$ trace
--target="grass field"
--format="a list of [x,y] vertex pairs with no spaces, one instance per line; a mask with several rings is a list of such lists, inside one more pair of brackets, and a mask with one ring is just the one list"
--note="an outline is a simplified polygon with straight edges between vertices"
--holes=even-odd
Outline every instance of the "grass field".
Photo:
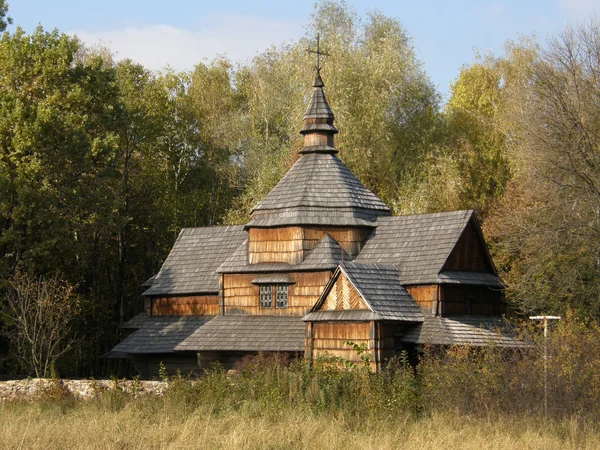
[[243,402],[233,407],[223,408],[216,405],[207,405],[188,411],[180,409],[177,404],[160,397],[149,397],[115,402],[111,400],[87,401],[44,400],[31,403],[7,403],[0,405],[0,449],[148,449],[152,448],[251,449],[321,448],[326,449],[595,449],[600,448],[600,434],[598,427],[575,420],[566,420],[546,426],[538,419],[523,420],[470,418],[465,416],[436,414],[416,419],[409,416],[347,416],[341,412],[316,413],[301,407],[289,406],[278,411],[264,410],[260,402]]
[[371,373],[367,366],[349,367],[346,362],[335,359],[314,360],[310,366],[301,360],[288,360],[285,355],[259,355],[243,359],[231,375],[217,367],[192,382],[181,376],[161,376],[167,385],[163,395],[141,395],[140,389],[128,394],[115,385],[114,389],[96,387],[94,400],[76,400],[57,379],[32,402],[0,402],[0,449],[220,449],[519,449],[600,449],[600,328],[565,322],[553,330],[549,379],[548,424],[544,420],[543,360],[535,349],[526,349],[521,353],[490,347],[480,349],[450,348],[441,353],[425,353],[416,369],[408,363],[406,354],[391,362],[378,373]]

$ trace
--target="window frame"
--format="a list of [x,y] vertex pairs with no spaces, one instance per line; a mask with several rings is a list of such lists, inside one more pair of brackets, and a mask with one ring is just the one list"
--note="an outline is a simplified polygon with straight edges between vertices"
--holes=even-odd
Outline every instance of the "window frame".
[[[273,309],[273,292],[272,285],[259,285],[259,309]],[[268,297],[268,301],[264,300]]]
[[[285,309],[289,307],[289,286],[286,284],[276,284],[274,285],[275,295],[275,309]],[[281,293],[285,293],[285,300],[284,298],[285,303],[284,306],[279,306],[280,302],[279,294]],[[280,290],[281,287],[281,292]]]
[[[285,283],[275,283],[273,284],[263,284],[259,285],[259,309],[264,310],[286,309],[289,308],[289,285]],[[266,301],[267,297],[269,301]]]

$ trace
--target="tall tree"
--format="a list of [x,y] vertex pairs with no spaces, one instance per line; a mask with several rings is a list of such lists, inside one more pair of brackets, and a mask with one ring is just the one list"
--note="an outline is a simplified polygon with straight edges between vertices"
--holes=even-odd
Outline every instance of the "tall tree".
[[512,129],[519,168],[509,189],[490,221],[490,230],[496,239],[498,252],[507,274],[513,298],[526,310],[560,311],[566,307],[572,307],[585,314],[600,317],[599,245],[600,177],[600,112],[597,106],[600,101],[600,30],[598,22],[590,22],[576,29],[570,28],[548,42],[532,65],[530,81],[521,85],[511,110],[514,117]]
[[329,54],[321,72],[326,84],[327,99],[336,115],[336,124],[341,133],[336,136],[336,145],[340,151],[340,156],[365,184],[391,205],[396,212],[413,210],[406,186],[424,175],[424,160],[438,137],[437,130],[439,123],[438,104],[439,98],[416,58],[408,36],[398,21],[374,12],[362,18],[344,2],[323,1],[316,4],[307,38],[280,48],[273,48],[255,58],[248,67],[237,72],[236,88],[246,103],[249,132],[246,139],[239,144],[240,177],[246,181],[244,195],[238,199],[228,220],[243,222],[252,206],[267,193],[297,158],[296,151],[303,145],[299,132],[302,116],[308,100],[308,88],[314,76],[314,57],[305,52],[318,32],[321,42]]
[[5,0],[0,0],[0,32],[1,32],[5,31],[8,25],[13,23],[13,21],[11,17],[7,15],[8,13],[8,9],[9,5],[7,1]]

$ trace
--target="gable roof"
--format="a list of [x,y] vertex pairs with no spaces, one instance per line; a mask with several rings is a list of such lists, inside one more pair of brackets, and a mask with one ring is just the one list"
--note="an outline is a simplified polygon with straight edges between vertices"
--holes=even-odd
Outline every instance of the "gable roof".
[[175,351],[280,351],[299,352],[304,350],[305,326],[300,317],[288,316],[260,316],[227,315],[216,317],[175,347]]
[[475,218],[472,210],[403,216],[378,217],[377,227],[355,260],[358,263],[380,263],[397,265],[400,272],[400,283],[404,285],[437,283],[450,281],[448,277],[442,279],[438,276],[468,223]]
[[450,317],[426,316],[424,322],[409,328],[400,339],[403,342],[422,344],[484,346],[492,344],[501,347],[525,347],[526,343],[518,339],[514,330],[502,318],[486,316],[462,316]]
[[110,352],[118,352],[128,354],[146,354],[169,353],[173,352],[175,346],[182,342],[198,329],[212,320],[214,316],[152,316],[143,321],[139,320],[135,325],[140,327],[138,330],[131,334],[113,348]]
[[339,266],[317,302],[308,315],[304,317],[304,321],[321,320],[336,320],[322,318],[339,315],[339,320],[351,320],[352,313],[348,314],[338,314],[343,312],[348,313],[350,311],[318,311],[338,277],[342,275],[348,279],[365,304],[373,314],[367,319],[364,313],[359,317],[355,312],[356,320],[389,320],[422,321],[424,316],[419,307],[405,289],[400,285],[398,269],[392,265],[372,264],[361,264],[350,262],[345,262]]
[[327,232],[325,234],[305,258],[301,265],[314,266],[319,265],[328,268],[335,268],[341,260],[350,261],[350,257],[337,241],[335,241]]
[[340,225],[373,226],[377,216],[390,214],[390,209],[375,194],[368,190],[334,154],[317,152],[302,155],[272,190],[253,209],[250,222],[245,227],[267,227],[285,225]]
[[174,245],[149,289],[142,294],[148,296],[182,294],[217,293],[219,287],[217,269],[240,245],[247,238],[243,226],[217,226],[213,227],[186,228],[182,229]]

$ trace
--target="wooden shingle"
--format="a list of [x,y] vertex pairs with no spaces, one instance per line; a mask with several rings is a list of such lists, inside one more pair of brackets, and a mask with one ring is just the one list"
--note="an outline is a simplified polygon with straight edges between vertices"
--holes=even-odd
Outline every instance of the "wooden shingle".
[[299,352],[304,350],[305,326],[300,317],[286,316],[256,316],[226,315],[216,317],[204,326],[196,330],[192,335],[176,346],[176,351],[268,351]]
[[151,287],[142,295],[151,296],[178,294],[194,294],[217,293],[219,287],[217,269],[240,245],[247,238],[242,226],[217,226],[212,227],[186,228],[181,231],[166,260],[152,282]]
[[408,329],[402,336],[400,340],[403,342],[420,344],[484,346],[493,345],[501,347],[525,347],[526,343],[518,339],[514,331],[502,318],[487,316],[462,316],[450,317],[426,316],[424,322]]
[[212,320],[214,316],[156,316],[146,318],[146,320],[139,320],[136,325],[141,326],[138,330],[130,335],[114,347],[111,351],[129,354],[171,353],[177,345],[183,341],[204,325]]

